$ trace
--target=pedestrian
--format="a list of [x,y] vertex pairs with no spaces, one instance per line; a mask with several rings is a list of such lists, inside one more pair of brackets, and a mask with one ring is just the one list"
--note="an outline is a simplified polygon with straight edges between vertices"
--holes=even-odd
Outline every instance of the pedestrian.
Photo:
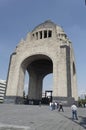
[[55,110],[55,102],[53,102],[53,110]]
[[52,102],[49,103],[50,110],[52,110]]
[[73,121],[74,119],[78,120],[77,113],[77,107],[74,102],[72,106],[71,107],[72,113],[72,117]]
[[64,112],[62,103],[60,101],[59,106],[59,107],[58,111],[62,110]]
[[57,109],[57,102],[55,100],[55,109]]

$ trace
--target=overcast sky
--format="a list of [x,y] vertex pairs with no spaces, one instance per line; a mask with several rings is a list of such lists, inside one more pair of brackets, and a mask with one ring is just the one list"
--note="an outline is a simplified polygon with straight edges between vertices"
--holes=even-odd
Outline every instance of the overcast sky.
[[[27,33],[32,31],[34,28],[34,27],[47,20],[50,19],[55,23],[63,28],[66,34],[67,34],[69,38],[72,42],[75,54],[76,61],[77,81],[78,87],[78,91],[79,93],[84,92],[86,92],[86,11],[85,0],[0,0],[0,79],[1,79],[5,80],[7,76],[8,67],[10,55],[15,49],[17,44],[18,44],[21,39],[26,37]],[[46,78],[44,84],[46,88],[44,89],[51,89],[52,87],[52,80],[50,80],[52,77],[52,75],[51,75]]]

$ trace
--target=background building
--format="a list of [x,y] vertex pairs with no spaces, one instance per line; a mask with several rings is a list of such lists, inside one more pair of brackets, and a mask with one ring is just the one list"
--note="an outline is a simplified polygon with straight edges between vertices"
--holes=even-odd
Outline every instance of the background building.
[[0,103],[3,103],[4,97],[6,86],[6,81],[4,80],[0,80]]
[[81,92],[79,96],[81,100],[82,99],[86,99],[86,92]]

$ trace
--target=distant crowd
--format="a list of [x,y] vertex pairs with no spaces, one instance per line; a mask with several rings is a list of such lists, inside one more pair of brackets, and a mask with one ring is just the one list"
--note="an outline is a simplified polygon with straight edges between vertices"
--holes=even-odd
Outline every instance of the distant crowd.
[[[64,111],[63,107],[62,102],[57,103],[59,102],[50,102],[49,106],[51,111],[57,109],[58,109],[59,113],[60,111],[64,112]],[[72,120],[78,120],[77,111],[77,107],[75,103],[74,102],[71,106],[72,118]]]
[[50,110],[53,110],[58,109],[58,111],[62,110],[64,112],[62,103],[61,102],[57,103],[59,102],[50,102],[49,107],[50,105]]

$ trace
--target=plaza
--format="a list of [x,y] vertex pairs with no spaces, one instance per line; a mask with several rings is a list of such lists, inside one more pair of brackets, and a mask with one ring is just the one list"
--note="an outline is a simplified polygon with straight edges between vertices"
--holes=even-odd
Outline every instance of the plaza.
[[71,116],[71,108],[69,107],[64,107],[64,112],[58,112],[58,110],[57,109],[52,111],[49,108],[49,106],[41,105],[43,106],[35,105],[23,105],[5,104],[0,104],[0,130],[85,130],[86,128],[86,108],[78,108],[78,120],[76,121],[77,120],[72,121]]

